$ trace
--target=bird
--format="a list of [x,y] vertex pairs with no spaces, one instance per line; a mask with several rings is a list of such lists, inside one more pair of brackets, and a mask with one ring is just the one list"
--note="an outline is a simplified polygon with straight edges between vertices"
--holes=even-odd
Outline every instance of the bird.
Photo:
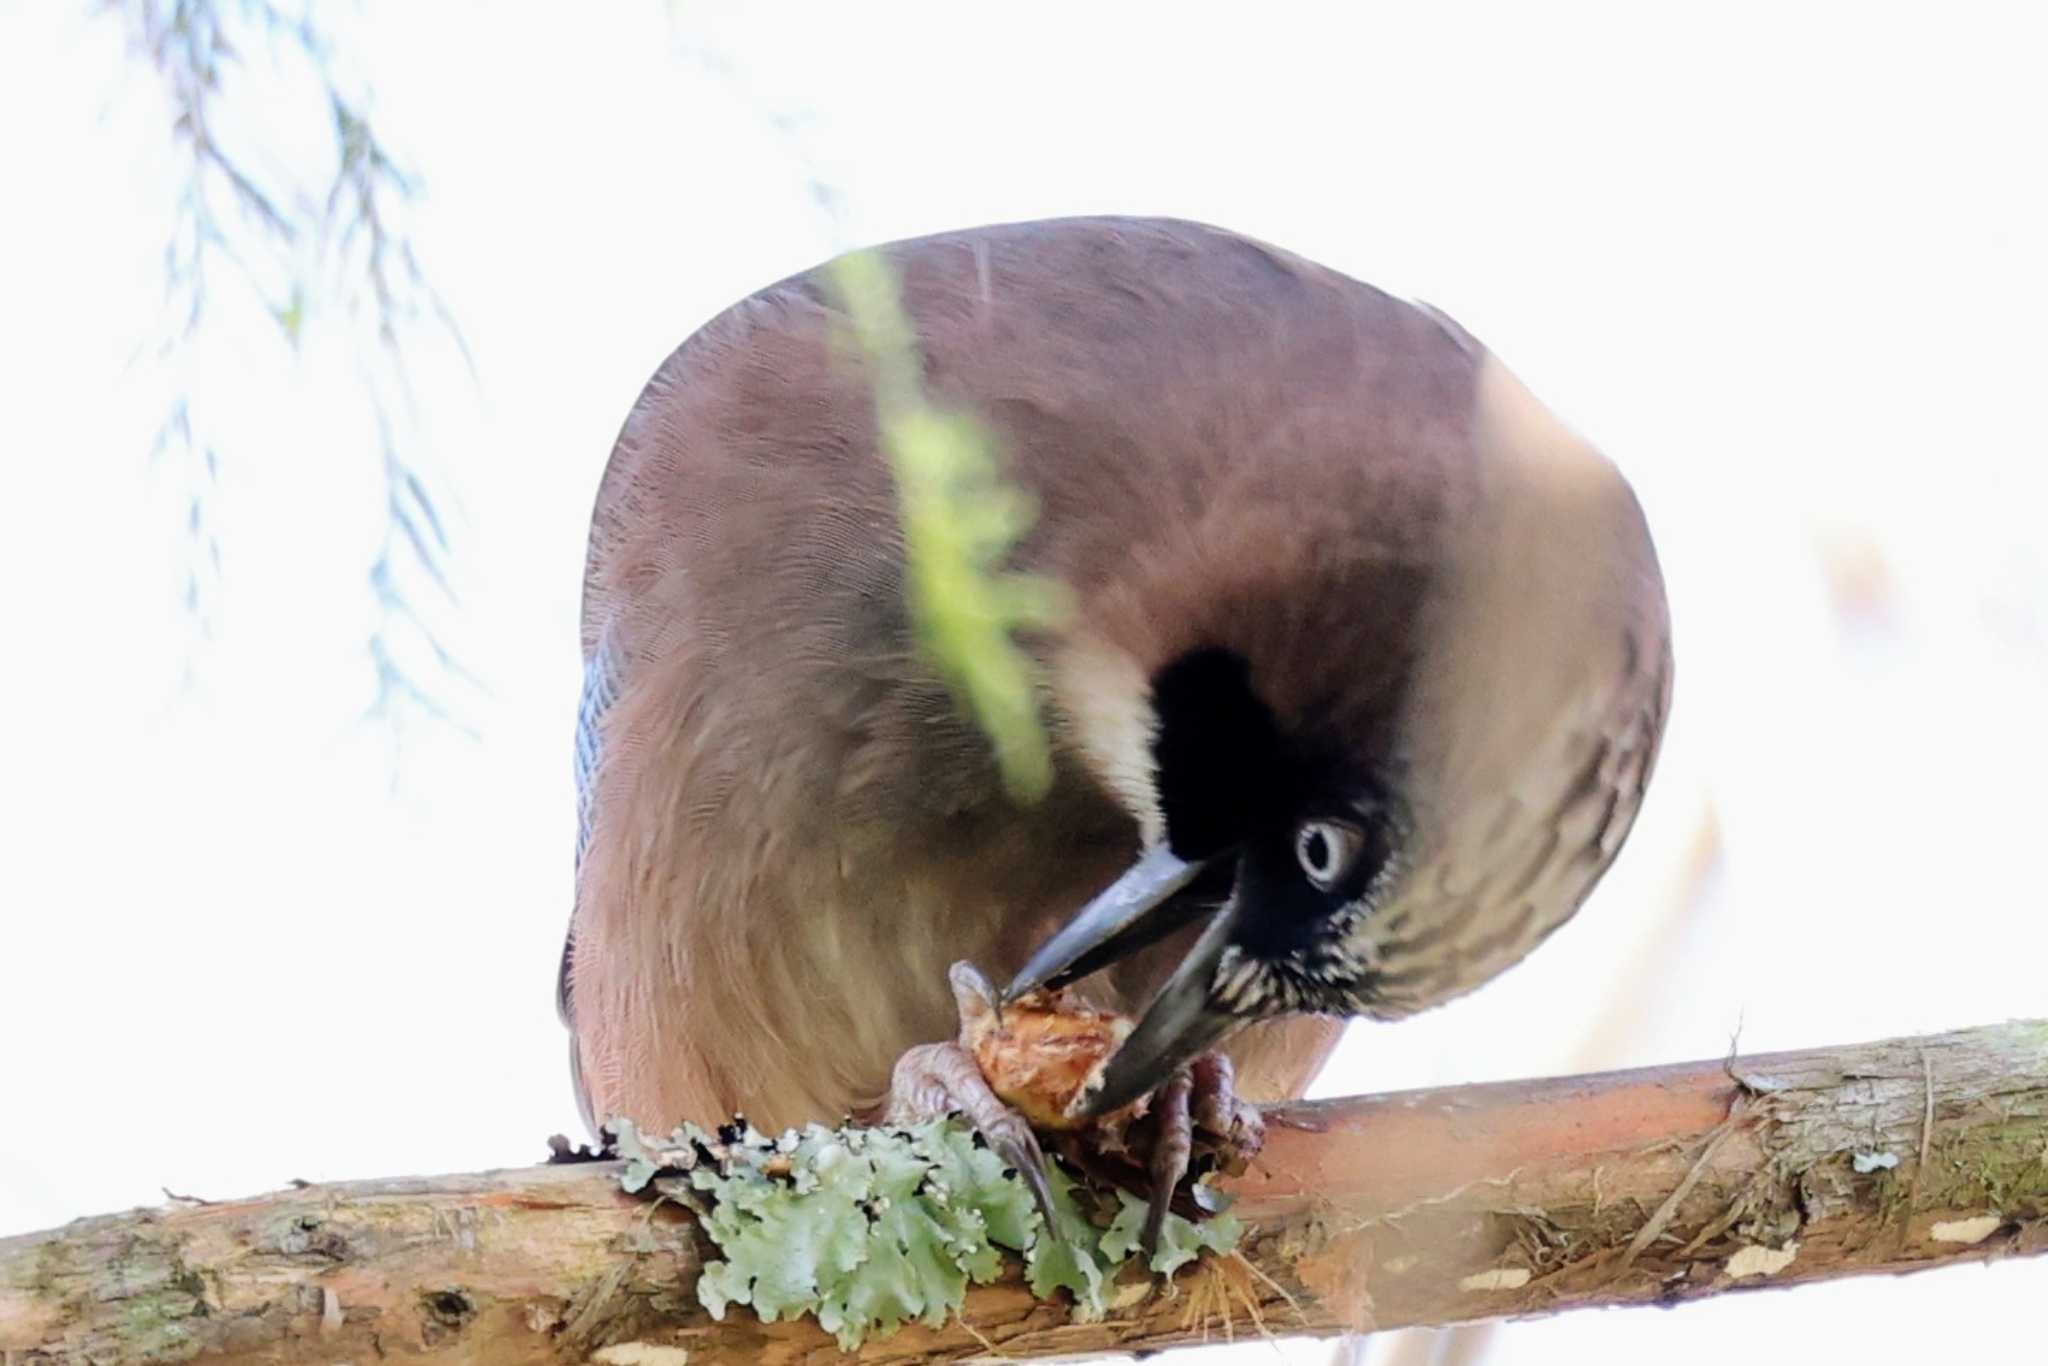
[[922,648],[906,601],[904,539],[869,376],[846,355],[846,311],[822,266],[760,289],[703,325],[662,362],[624,421],[595,498],[584,580],[575,897],[557,990],[585,1123],[747,1120],[771,1128],[959,1104],[928,1064],[959,1026],[948,966],[969,959],[1007,980],[1001,1000],[1056,985],[1137,1019],[1084,1098],[1089,1114],[1114,1111],[1203,1063],[1250,1106],[1301,1096],[1351,1018],[1394,1021],[1468,993],[1519,961],[1574,914],[1624,846],[1652,776],[1670,702],[1673,664],[1667,596],[1645,514],[1626,477],[1448,315],[1228,229],[1169,218],[1091,217],[997,224],[877,247],[895,275],[932,401],[980,422],[1036,514],[1010,562],[1065,587],[1065,619],[1024,636],[1053,763],[1045,794],[1024,803],[1005,786],[991,745]]

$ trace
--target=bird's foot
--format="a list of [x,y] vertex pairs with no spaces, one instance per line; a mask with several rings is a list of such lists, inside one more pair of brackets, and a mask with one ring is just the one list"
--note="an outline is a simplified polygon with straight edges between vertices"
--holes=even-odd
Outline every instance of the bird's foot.
[[882,1109],[882,1122],[904,1126],[957,1113],[983,1137],[991,1149],[1026,1182],[1048,1229],[1056,1227],[1044,1154],[1027,1119],[996,1094],[968,1047],[953,1041],[912,1047],[899,1058],[893,1070],[889,1094]]
[[1220,1212],[1221,1206],[1202,1179],[1213,1173],[1240,1174],[1264,1144],[1264,1119],[1256,1106],[1236,1095],[1232,1062],[1225,1053],[1200,1054],[1141,1105],[1100,1119],[1086,1129],[1063,1137],[1060,1152],[1094,1177],[1127,1187],[1143,1186],[1149,1198],[1142,1244],[1148,1254],[1155,1249],[1166,1215],[1171,1211],[1193,1219]]
[[1258,1108],[1236,1096],[1231,1060],[1221,1053],[1203,1054],[1169,1079],[1153,1096],[1094,1120],[1075,1117],[1076,1102],[1131,1028],[1128,1019],[1090,1007],[1068,992],[1033,992],[999,1011],[991,985],[970,964],[961,963],[950,973],[962,1024],[958,1041],[914,1047],[898,1060],[883,1113],[886,1122],[907,1123],[958,1112],[1027,1181],[1050,1228],[1053,1218],[1039,1135],[1042,1130],[1071,1164],[1097,1180],[1148,1194],[1145,1247],[1152,1250],[1169,1209],[1195,1219],[1220,1208],[1201,1179],[1213,1172],[1239,1174],[1264,1141],[1264,1123]]

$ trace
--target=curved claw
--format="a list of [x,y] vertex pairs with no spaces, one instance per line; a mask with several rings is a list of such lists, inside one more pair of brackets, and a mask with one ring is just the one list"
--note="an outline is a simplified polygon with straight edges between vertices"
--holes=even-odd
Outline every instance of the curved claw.
[[[952,1113],[964,1118],[998,1156],[1024,1180],[1047,1227],[1056,1237],[1058,1228],[1044,1153],[1025,1118],[994,1094],[971,1054],[961,1045],[949,1042],[915,1046],[898,1059],[882,1114],[889,1123],[912,1123]],[[956,969],[955,989],[963,989],[962,1008],[988,1008],[988,1002],[971,990],[973,983]]]
[[1182,1068],[1156,1093],[1152,1104],[1157,1126],[1149,1167],[1153,1183],[1140,1245],[1148,1261],[1157,1252],[1160,1235],[1177,1185],[1189,1169],[1193,1140],[1193,1117],[1191,1104],[1195,1081],[1190,1069]]
[[1020,1141],[1014,1134],[994,1135],[984,1132],[992,1150],[1024,1181],[1044,1222],[1047,1233],[1055,1238],[1060,1236],[1050,1184],[1045,1169],[1046,1157],[1030,1130],[1020,1125],[1023,1135]]

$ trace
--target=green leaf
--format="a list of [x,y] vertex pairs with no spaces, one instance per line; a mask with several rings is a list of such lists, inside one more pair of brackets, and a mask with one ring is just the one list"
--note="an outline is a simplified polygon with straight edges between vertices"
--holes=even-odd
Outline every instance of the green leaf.
[[1015,632],[1057,626],[1070,612],[1063,586],[1046,578],[1004,571],[1001,565],[1037,516],[1033,501],[1003,480],[993,433],[969,414],[937,408],[926,396],[915,328],[903,308],[898,282],[887,260],[875,252],[854,252],[827,267],[846,312],[854,345],[868,367],[874,392],[880,445],[895,478],[904,543],[907,605],[918,644],[989,739],[1006,788],[1021,802],[1042,798],[1052,782],[1051,747],[1039,713],[1038,670],[1014,638]]

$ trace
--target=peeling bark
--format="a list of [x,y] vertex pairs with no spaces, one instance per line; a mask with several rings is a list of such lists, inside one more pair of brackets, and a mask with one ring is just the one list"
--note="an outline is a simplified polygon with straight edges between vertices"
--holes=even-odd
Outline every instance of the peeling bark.
[[[1250,1230],[1241,1257],[1186,1268],[1170,1287],[1130,1283],[1108,1323],[1076,1324],[1063,1303],[1037,1302],[1016,1277],[971,1292],[964,1320],[935,1333],[913,1326],[862,1351],[867,1362],[1066,1355],[1253,1335],[1322,1334],[1550,1313],[1585,1306],[1678,1301],[1726,1291],[2048,1250],[2048,1022],[2024,1022],[1923,1038],[1575,1078],[1443,1089],[1286,1107],[1272,1112],[1266,1154],[1234,1187]],[[314,1186],[242,1201],[130,1211],[0,1242],[0,1350],[6,1366],[184,1361],[259,1362],[605,1363],[610,1366],[833,1360],[839,1352],[813,1322],[763,1324],[743,1310],[716,1324],[698,1307],[691,1287],[710,1249],[684,1211],[623,1196],[614,1163]]]

